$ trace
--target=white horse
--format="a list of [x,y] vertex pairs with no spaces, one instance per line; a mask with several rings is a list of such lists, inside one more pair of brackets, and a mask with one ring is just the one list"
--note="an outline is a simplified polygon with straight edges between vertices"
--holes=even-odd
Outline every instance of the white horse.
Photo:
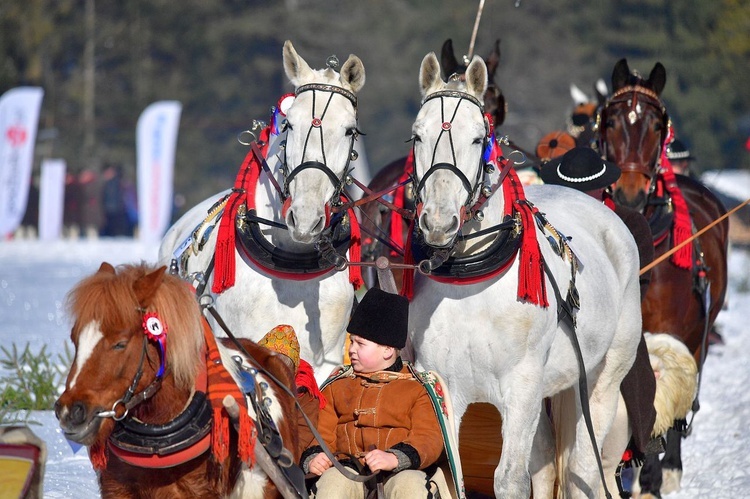
[[[337,203],[350,168],[350,159],[356,156],[353,149],[357,134],[357,94],[365,83],[364,66],[358,57],[351,54],[338,71],[333,62],[325,70],[314,70],[298,55],[290,41],[286,41],[283,50],[284,71],[295,88],[294,102],[281,104],[280,134],[271,140],[267,157],[275,182],[265,172],[261,172],[255,191],[255,215],[272,223],[259,222],[256,234],[262,233],[260,245],[266,245],[276,255],[283,255],[288,263],[320,256],[315,245],[328,231],[330,207]],[[342,362],[344,335],[353,303],[354,291],[347,272],[332,270],[298,274],[291,279],[253,261],[245,251],[235,248],[235,284],[219,294],[214,293],[215,307],[234,336],[257,340],[279,323],[289,324],[296,330],[301,348],[301,356],[311,362],[320,381]],[[208,269],[213,258],[219,230],[218,219],[208,215],[210,208],[226,197],[227,191],[209,198],[187,212],[165,235],[159,251],[159,261],[164,264],[177,263],[182,276],[192,280],[204,274],[210,291],[216,272]],[[272,268],[275,257],[270,257]]]
[[[552,436],[547,417],[540,418],[543,398],[553,397],[566,412],[554,412],[562,497],[594,497],[601,492],[597,458],[616,412],[620,384],[633,362],[641,331],[637,248],[627,228],[613,212],[587,195],[555,186],[527,186],[526,196],[564,237],[531,223],[522,230],[534,232],[542,255],[563,297],[567,295],[573,272],[570,254],[565,251],[566,242],[580,262],[574,277],[580,301],[575,328],[586,372],[590,409],[597,446],[594,450],[582,415],[578,391],[579,369],[570,334],[558,320],[558,303],[550,279],[544,277],[549,307],[523,302],[518,298],[519,266],[525,250],[514,256],[510,267],[490,279],[465,285],[442,282],[424,275],[416,275],[409,327],[416,361],[421,368],[440,372],[448,383],[457,418],[461,418],[471,402],[494,403],[502,418],[503,450],[493,481],[496,497],[530,497],[530,475],[534,474],[534,498],[552,497],[554,476]],[[421,61],[420,80],[423,103],[413,127],[419,233],[425,248],[449,249],[454,260],[479,254],[500,238],[501,230],[491,230],[503,221],[505,202],[501,189],[489,197],[479,216],[474,208],[484,182],[497,182],[499,173],[484,173],[483,151],[489,132],[480,103],[488,80],[485,64],[476,56],[468,67],[465,81],[443,82],[437,57],[431,52]],[[490,232],[468,240],[462,236],[490,228]]]

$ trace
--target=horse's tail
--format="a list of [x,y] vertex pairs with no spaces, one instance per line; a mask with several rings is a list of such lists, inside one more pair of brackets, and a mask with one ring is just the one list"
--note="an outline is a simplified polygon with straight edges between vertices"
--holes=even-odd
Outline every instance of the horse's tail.
[[579,396],[574,386],[557,394],[550,399],[551,418],[555,440],[555,461],[557,473],[557,489],[555,497],[565,497],[565,492],[568,488],[566,471],[569,466],[570,455],[576,441],[576,426]]
[[654,404],[657,413],[652,435],[657,436],[664,434],[673,424],[676,419],[685,419],[691,408],[697,391],[697,364],[685,344],[671,334],[663,333],[656,334],[644,333],[651,363],[656,379],[656,390]]

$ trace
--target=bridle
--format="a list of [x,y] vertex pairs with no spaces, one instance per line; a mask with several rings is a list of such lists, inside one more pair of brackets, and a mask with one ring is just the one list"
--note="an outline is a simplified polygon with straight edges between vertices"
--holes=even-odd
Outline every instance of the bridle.
[[[668,134],[669,122],[669,117],[666,109],[656,92],[641,85],[636,84],[623,87],[615,92],[598,115],[596,127],[600,132],[600,149],[604,157],[608,157],[607,146],[607,129],[606,124],[610,107],[616,104],[625,104],[629,109],[627,116],[627,124],[633,127],[645,114],[640,104],[651,106],[658,110],[661,115],[662,127],[659,145],[659,152],[661,152]],[[649,178],[652,191],[655,185],[656,175],[660,168],[660,159],[658,155],[654,165],[619,165],[624,172],[639,172]]]
[[[327,201],[326,205],[335,205],[341,203],[340,199],[347,182],[347,177],[351,171],[350,164],[352,160],[356,159],[357,154],[354,150],[354,142],[361,133],[356,127],[351,135],[351,141],[345,167],[340,178],[328,166],[325,152],[323,122],[334,95],[338,94],[350,101],[353,106],[355,114],[355,124],[357,120],[357,98],[355,94],[341,87],[326,84],[310,83],[296,88],[295,97],[304,92],[312,92],[311,126],[308,130],[304,143],[302,156],[303,162],[290,171],[287,163],[286,150],[285,148],[282,166],[282,171],[284,176],[283,191],[282,195],[284,199],[289,199],[290,195],[289,187],[292,180],[303,171],[313,169],[323,172],[329,179],[334,187],[334,195]],[[307,148],[313,130],[318,130],[322,151],[323,161],[304,161]],[[317,92],[325,92],[329,94],[322,112],[318,118],[315,113]]]
[[[479,188],[483,185],[482,176],[486,173],[484,167],[484,154],[480,155],[476,176],[473,185],[463,172],[456,167],[457,163],[452,131],[452,124],[461,105],[465,100],[477,106],[482,115],[485,125],[485,133],[482,146],[482,152],[486,149],[491,130],[488,120],[484,113],[484,106],[478,99],[467,93],[454,90],[443,90],[432,93],[423,100],[422,106],[431,100],[440,98],[441,104],[441,129],[433,149],[431,164],[422,178],[418,179],[415,167],[412,184],[416,186],[414,193],[416,202],[419,207],[423,203],[422,194],[426,181],[431,175],[440,170],[448,170],[458,177],[467,193],[467,197],[462,206],[462,211],[469,211],[473,201],[477,196]],[[437,149],[441,139],[447,135],[450,146],[452,158],[452,163],[443,162],[435,163]],[[449,120],[445,120],[445,97],[459,100]]]

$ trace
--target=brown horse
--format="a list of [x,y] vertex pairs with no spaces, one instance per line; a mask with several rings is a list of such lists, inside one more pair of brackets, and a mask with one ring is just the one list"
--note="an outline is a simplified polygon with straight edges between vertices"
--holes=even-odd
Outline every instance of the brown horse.
[[[726,210],[717,197],[696,180],[672,173],[668,165],[661,165],[662,152],[669,135],[670,120],[660,97],[666,82],[666,70],[662,64],[656,63],[647,80],[629,69],[626,59],[622,59],[616,64],[612,76],[612,95],[601,111],[599,122],[600,146],[606,158],[619,165],[623,173],[614,188],[614,202],[642,212],[649,221],[654,237],[655,260],[671,249],[680,237],[690,236],[725,214]],[[708,347],[707,335],[724,303],[727,283],[728,222],[724,219],[692,242],[692,252],[687,244],[687,252],[682,254],[683,261],[678,260],[679,251],[653,268],[650,285],[642,304],[644,330],[671,333],[680,338],[694,356],[700,369]],[[680,440],[669,435],[666,460],[671,459],[670,446],[675,445],[678,456]],[[673,464],[680,470],[679,456],[676,463],[665,463],[665,469]],[[681,236],[677,229],[681,223],[684,230]]]
[[[276,456],[285,456],[290,463],[297,453],[297,424],[293,393],[294,375],[280,357],[248,340],[241,340],[240,347],[216,341],[205,322],[191,288],[180,279],[145,264],[115,268],[104,262],[97,272],[81,281],[69,294],[69,307],[74,323],[70,336],[77,352],[63,392],[54,409],[66,438],[89,447],[90,457],[98,475],[102,497],[234,497],[280,497],[276,485],[266,477],[278,475],[268,470],[269,456],[275,454],[260,444],[259,434],[278,444]],[[264,396],[274,401],[267,410],[253,401]],[[278,484],[282,490],[290,484]],[[267,431],[275,425],[278,431]]]
[[[394,262],[402,261],[404,245],[411,220],[403,218],[378,202],[369,202],[361,208],[361,228],[363,232],[362,261],[374,261],[380,256],[387,256]],[[492,117],[495,127],[500,126],[504,121],[507,110],[507,104],[502,90],[495,81],[495,76],[500,60],[500,39],[494,43],[491,53],[484,59],[488,69],[488,86],[484,96],[484,111]],[[406,157],[402,157],[381,168],[368,185],[373,192],[380,192],[395,187],[400,183],[408,182],[411,172],[406,169]],[[460,79],[467,70],[467,62],[456,58],[451,39],[447,39],[441,49],[441,64],[445,79]],[[397,205],[410,210],[414,208],[410,185],[408,184],[385,196],[390,201],[395,201]],[[397,287],[401,288],[402,271],[394,268],[393,272]],[[375,276],[364,274],[369,288],[374,286]],[[401,230],[392,230],[392,221],[399,216]]]

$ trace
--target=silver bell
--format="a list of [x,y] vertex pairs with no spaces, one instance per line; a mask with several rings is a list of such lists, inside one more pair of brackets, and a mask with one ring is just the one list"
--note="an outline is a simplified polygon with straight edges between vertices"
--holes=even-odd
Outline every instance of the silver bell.
[[485,163],[484,168],[485,173],[490,174],[494,172],[495,170],[495,168],[493,164],[489,163]]
[[350,160],[352,161],[356,161],[358,158],[358,153],[356,150],[352,150],[350,154]]
[[346,186],[347,185],[352,185],[353,183],[353,179],[351,175],[347,175],[345,179]]
[[492,190],[489,186],[485,185],[484,184],[481,191],[483,196],[487,198],[492,194]]
[[475,213],[473,218],[478,222],[479,222],[483,221],[484,217],[484,215],[483,210],[477,210]]

